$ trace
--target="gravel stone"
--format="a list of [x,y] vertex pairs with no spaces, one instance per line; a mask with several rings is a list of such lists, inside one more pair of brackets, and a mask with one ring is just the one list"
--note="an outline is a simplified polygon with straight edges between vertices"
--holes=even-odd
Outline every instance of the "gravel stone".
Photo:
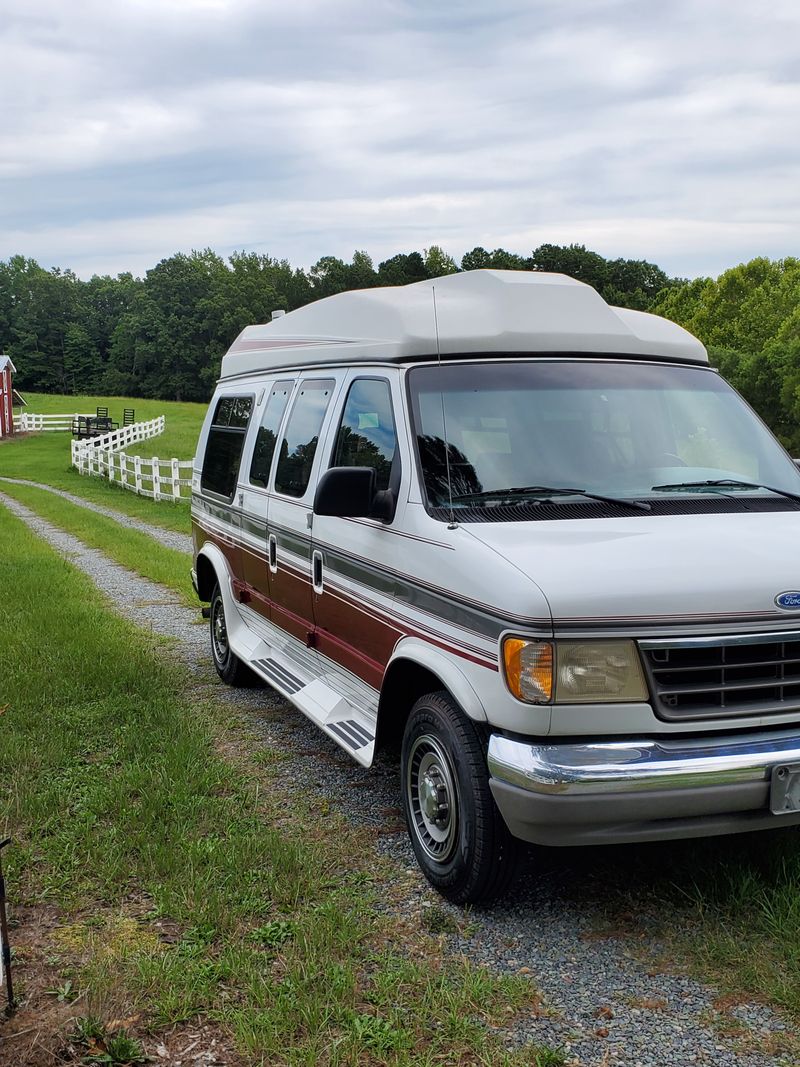
[[[436,928],[458,931],[440,936],[446,950],[503,974],[525,974],[542,994],[542,1009],[496,1032],[510,1049],[532,1042],[561,1049],[569,1063],[597,1067],[682,1067],[691,1063],[711,1067],[777,1067],[789,1061],[730,1043],[708,1022],[717,1015],[714,1004],[718,991],[689,977],[671,973],[652,973],[644,961],[658,957],[659,943],[655,936],[633,941],[616,931],[603,935],[607,923],[605,878],[612,865],[633,870],[632,849],[601,850],[528,850],[508,898],[487,908],[467,911],[444,902],[428,885],[417,868],[400,813],[398,759],[381,755],[370,771],[360,767],[272,689],[231,689],[220,683],[210,664],[207,628],[196,625],[200,616],[157,584],[131,573],[0,493],[0,501],[95,582],[119,613],[145,629],[176,640],[178,653],[200,687],[249,717],[266,745],[286,756],[286,784],[318,795],[352,822],[371,831],[364,848],[371,848],[377,830],[377,850],[397,863],[396,877],[404,892],[399,902],[395,893],[382,907],[426,926],[436,909],[451,921]],[[768,1036],[791,1028],[765,1005],[750,1003],[731,1008],[731,1015],[748,1029],[748,1047],[759,1048]],[[646,900],[633,929],[647,929],[650,919]],[[658,864],[658,846],[652,846],[652,858]]]
[[188,553],[192,552],[192,540],[190,536],[158,527],[113,509],[96,504],[69,492],[30,480],[5,477],[0,477],[0,482],[4,482],[37,488],[52,493],[88,510],[112,519],[122,525],[135,529],[148,535],[166,547]]

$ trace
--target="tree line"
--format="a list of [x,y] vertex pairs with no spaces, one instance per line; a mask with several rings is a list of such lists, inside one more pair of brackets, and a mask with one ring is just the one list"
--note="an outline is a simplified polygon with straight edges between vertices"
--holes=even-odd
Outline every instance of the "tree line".
[[81,280],[71,270],[47,269],[20,255],[0,262],[0,351],[10,354],[18,369],[18,388],[53,393],[88,393],[204,401],[210,397],[224,352],[245,324],[269,321],[273,310],[290,310],[348,289],[405,284],[463,270],[484,268],[562,272],[594,286],[610,304],[663,314],[696,334],[707,345],[712,360],[795,454],[800,454],[800,260],[756,258],[715,278],[683,279],[670,277],[655,264],[642,260],[608,259],[580,245],[543,244],[527,256],[476,247],[457,262],[439,247],[392,256],[376,265],[366,251],[355,251],[350,262],[326,255],[307,271],[269,256],[240,252],[226,260],[210,250],[172,255],[138,278],[128,273]]
[[711,361],[751,404],[794,456],[800,455],[800,260],[792,257],[777,261],[760,257],[730,269],[717,278],[699,278],[664,291],[653,303],[651,310],[677,322],[699,337],[708,348]]
[[356,251],[350,262],[326,255],[306,271],[265,255],[237,252],[226,261],[211,250],[172,255],[138,278],[128,273],[81,280],[71,270],[47,269],[20,255],[0,262],[0,350],[10,355],[18,370],[18,388],[63,394],[90,393],[204,401],[210,398],[224,352],[245,325],[269,320],[274,309],[290,311],[321,298],[350,289],[400,285],[464,270],[480,268],[562,271],[593,284],[611,302],[645,309],[658,293],[674,282],[655,265],[642,261],[608,260],[579,246],[542,245],[527,258],[499,249],[474,248],[458,264],[439,247],[394,256],[376,266],[366,252]]

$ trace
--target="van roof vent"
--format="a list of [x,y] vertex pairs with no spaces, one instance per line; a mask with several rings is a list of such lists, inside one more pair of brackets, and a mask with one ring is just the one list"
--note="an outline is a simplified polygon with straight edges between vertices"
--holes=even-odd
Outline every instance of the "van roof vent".
[[273,310],[271,314],[271,319],[274,320],[285,316],[286,312],[285,310]]

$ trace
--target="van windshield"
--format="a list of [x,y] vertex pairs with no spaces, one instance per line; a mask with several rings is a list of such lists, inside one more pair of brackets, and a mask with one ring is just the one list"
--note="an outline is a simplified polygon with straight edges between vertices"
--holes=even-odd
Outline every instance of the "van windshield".
[[742,399],[717,373],[705,367],[578,359],[424,365],[408,372],[417,448],[429,506],[447,507],[451,493],[454,508],[496,507],[529,495],[556,503],[570,500],[569,489],[625,500],[653,500],[679,494],[770,494],[765,485],[790,494],[800,494],[800,473],[780,445]]

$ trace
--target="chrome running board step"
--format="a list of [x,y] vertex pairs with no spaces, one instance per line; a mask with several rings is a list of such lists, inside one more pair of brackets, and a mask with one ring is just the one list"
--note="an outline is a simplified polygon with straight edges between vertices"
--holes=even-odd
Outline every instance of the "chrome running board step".
[[[375,747],[375,722],[362,710],[354,706],[317,676],[307,680],[283,662],[283,657],[271,650],[263,642],[259,642],[258,655],[252,656],[247,661],[252,670],[283,695],[358,762],[367,767],[372,765]],[[263,655],[266,648],[271,654]]]

